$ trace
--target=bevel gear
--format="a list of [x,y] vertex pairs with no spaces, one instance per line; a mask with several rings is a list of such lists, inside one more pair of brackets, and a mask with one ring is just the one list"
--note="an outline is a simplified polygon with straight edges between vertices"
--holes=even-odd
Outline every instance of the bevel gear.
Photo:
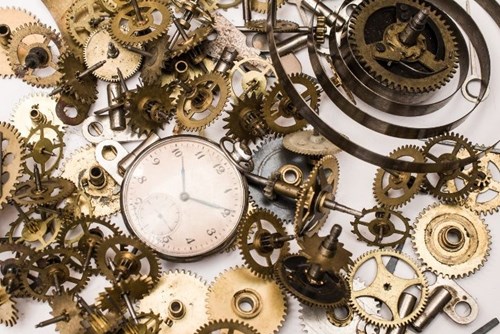
[[226,135],[239,141],[247,143],[251,142],[255,143],[259,139],[261,139],[269,133],[269,129],[264,120],[262,110],[262,104],[263,100],[261,96],[252,93],[241,98],[236,98],[231,110],[227,112],[228,116],[223,119],[226,123],[223,128],[227,130]]
[[166,35],[160,38],[145,45],[145,51],[150,53],[153,56],[149,57],[145,57],[143,63],[140,73],[140,77],[145,85],[150,85],[159,84],[162,72],[163,67],[164,69],[164,64],[167,58],[167,54],[169,51],[168,46],[170,37]]
[[42,180],[40,189],[34,180],[25,181],[17,185],[16,189],[13,195],[13,200],[18,204],[24,206],[49,205],[56,204],[68,197],[73,193],[76,188],[72,182],[63,178],[52,177]]
[[52,310],[50,313],[53,317],[57,317],[63,315],[67,315],[67,321],[61,321],[57,322],[55,329],[58,332],[62,334],[84,334],[85,332],[83,327],[81,323],[83,319],[82,315],[82,311],[74,299],[74,295],[67,292],[68,291],[63,291],[60,295],[58,294],[54,295],[49,301],[49,305],[51,306]]
[[[479,161],[476,160],[465,166],[455,168],[444,172],[438,173],[428,173],[425,175],[424,186],[431,194],[443,202],[448,203],[457,203],[463,201],[475,187],[479,176]],[[462,159],[469,159],[478,156],[472,145],[464,136],[452,133],[446,133],[429,139],[428,139],[422,151],[428,162],[439,163],[443,163],[456,162]],[[456,179],[460,179],[460,182],[455,182],[456,187],[453,190],[447,187],[448,183]],[[451,146],[439,145],[445,141],[451,143]],[[457,155],[462,149],[461,158]],[[467,168],[467,173],[463,171]]]
[[109,16],[98,2],[86,0],[76,0],[66,12],[65,17],[66,25],[66,29],[71,37],[78,46],[83,47],[90,34],[102,24]]
[[164,321],[160,327],[160,334],[177,333],[193,333],[202,325],[208,321],[208,317],[204,303],[199,301],[200,297],[206,295],[208,291],[207,283],[200,277],[193,273],[183,270],[176,270],[163,273],[154,289],[138,303],[138,311],[143,312],[151,311],[162,314]]
[[439,89],[450,81],[456,71],[458,56],[458,52],[455,37],[456,31],[451,27],[453,24],[447,15],[429,2],[413,0],[404,0],[400,1],[388,0],[384,1],[364,0],[356,8],[351,15],[348,34],[348,44],[357,61],[362,65],[367,73],[380,83],[392,89],[406,93],[425,93]]
[[226,320],[219,320],[211,321],[206,324],[198,329],[194,334],[201,334],[224,333],[227,331],[228,333],[241,334],[260,334],[254,328],[244,322],[232,320]]
[[97,79],[91,75],[87,75],[79,79],[79,75],[85,71],[86,67],[82,59],[77,55],[71,52],[68,52],[61,55],[58,63],[60,70],[63,74],[61,82],[62,89],[65,94],[73,96],[84,105],[94,103],[97,98]]
[[166,34],[172,22],[172,13],[170,7],[162,1],[154,0],[143,0],[138,2],[138,7],[141,17],[137,16],[132,4],[125,5],[117,11],[110,20],[109,31],[114,40],[118,41],[121,45],[137,45],[143,43],[147,43],[155,40]]
[[236,267],[228,270],[222,273],[210,284],[207,296],[207,312],[211,320],[215,320],[224,318],[239,321],[243,321],[256,329],[259,333],[266,334],[276,333],[283,324],[287,311],[287,304],[285,296],[282,292],[277,284],[272,280],[268,280],[255,276],[248,268]]
[[105,292],[100,293],[96,300],[95,305],[101,310],[107,310],[112,312],[121,313],[126,309],[126,303],[123,297],[125,293],[133,303],[141,299],[150,292],[154,285],[153,281],[150,277],[142,275],[143,276],[132,276],[118,282],[111,287],[105,288]]
[[229,97],[229,83],[225,75],[217,72],[210,72],[194,79],[191,83],[191,90],[185,92],[179,96],[177,105],[176,118],[177,124],[183,129],[189,131],[199,131],[205,128],[215,121],[223,110],[226,103]]
[[422,211],[416,220],[412,236],[413,247],[425,266],[437,275],[452,279],[461,278],[471,275],[483,266],[489,255],[491,243],[491,238],[487,226],[480,217],[469,209],[462,206],[454,206],[442,204],[435,204]]
[[25,291],[34,299],[41,301],[46,301],[57,295],[64,290],[69,294],[74,294],[79,292],[86,286],[88,279],[88,272],[79,272],[71,271],[69,267],[70,262],[77,263],[82,267],[84,262],[83,257],[73,250],[64,248],[51,249],[49,248],[43,251],[35,252],[29,259],[21,274],[21,277]]
[[283,138],[283,146],[288,150],[295,153],[314,157],[328,155],[335,155],[342,150],[314,130],[303,130],[287,134]]
[[6,288],[0,283],[0,323],[10,327],[14,326],[19,318],[18,311],[16,307],[16,301],[12,298],[11,294],[7,292]]
[[358,240],[367,243],[368,246],[382,247],[394,247],[405,243],[406,239],[410,236],[411,229],[408,218],[404,217],[402,213],[385,207],[376,207],[369,209],[363,209],[361,217],[356,217],[352,224],[352,232],[356,235]]
[[[250,5],[251,10],[259,13],[263,14],[267,13],[269,2],[268,1],[256,0],[250,0]],[[278,8],[285,4],[285,0],[276,0],[276,4]]]
[[23,164],[25,157],[25,148],[24,144],[25,142],[16,128],[10,124],[5,122],[0,122],[1,143],[1,153],[2,157],[1,161],[2,167],[2,171],[0,181],[1,190],[0,197],[0,208],[2,208],[12,196],[16,189],[16,186],[20,177],[22,176]]
[[116,182],[98,163],[95,157],[95,146],[88,145],[79,149],[64,161],[61,176],[75,183],[79,191],[83,191],[88,199],[93,210],[92,215],[99,216],[108,216],[119,211],[120,207],[120,187]]
[[283,256],[289,253],[288,238],[282,222],[279,218],[270,211],[258,208],[248,213],[239,224],[238,233],[238,242],[241,254],[245,263],[252,272],[254,274],[262,278],[271,278],[274,271],[274,264]]
[[[379,205],[395,209],[404,205],[414,198],[415,194],[420,191],[426,174],[409,172],[393,171],[389,171],[379,168],[376,173],[373,185],[373,192],[376,200]],[[402,146],[389,154],[390,158],[423,163],[425,159],[422,149],[416,146]]]
[[129,109],[129,116],[130,118],[129,125],[134,132],[138,133],[139,136],[146,134],[148,135],[153,132],[163,129],[164,124],[169,122],[173,116],[175,109],[174,101],[169,91],[157,84],[156,85],[137,87],[135,92],[128,95],[126,102],[127,109]]
[[204,24],[191,31],[187,32],[187,39],[182,38],[184,37],[179,37],[174,44],[170,47],[170,51],[167,53],[167,57],[166,61],[170,60],[184,54],[198,46],[207,39],[208,36],[212,33],[214,29],[210,24]]
[[93,71],[93,75],[101,80],[109,82],[119,82],[119,77],[116,69],[119,68],[125,80],[133,76],[140,68],[142,60],[142,55],[128,50],[123,46],[112,39],[106,27],[104,26],[95,30],[89,37],[84,47],[84,58],[86,67],[90,67],[99,62],[106,60],[106,63],[101,67]]
[[[429,294],[429,289],[427,279],[420,267],[404,254],[394,250],[388,249],[386,250],[376,250],[368,252],[362,255],[356,260],[349,273],[349,284],[351,288],[350,305],[354,310],[363,319],[367,322],[383,328],[393,328],[403,326],[412,322],[424,311]],[[407,315],[400,315],[398,302],[403,292],[411,287],[415,287],[419,288],[420,294],[413,310]],[[376,273],[373,281],[364,288],[360,289],[353,288],[353,283],[360,271],[371,261],[375,261],[376,269]],[[388,271],[383,258],[396,258],[410,269],[414,278],[408,279],[408,274],[402,277]],[[384,304],[389,312],[385,316],[370,314],[361,302],[367,297],[377,299],[380,303]]]
[[59,70],[57,64],[57,55],[66,52],[66,45],[57,33],[46,25],[39,23],[29,23],[19,27],[13,32],[10,40],[8,57],[12,69],[15,74],[31,85],[41,88],[53,87],[57,85],[63,75]]
[[[123,278],[124,279],[134,275],[146,275],[150,276],[155,284],[159,279],[161,268],[159,261],[154,251],[138,239],[131,237],[117,235],[104,239],[99,246],[96,255],[97,265],[103,275],[110,281],[118,281]],[[108,258],[114,264],[115,270],[111,269],[107,262]]]
[[18,243],[8,242],[6,243],[0,243],[0,286],[4,286],[9,294],[15,297],[24,297],[25,295],[20,276],[22,269],[25,267],[27,258],[34,252],[30,247]]
[[[279,134],[289,134],[300,130],[306,126],[307,122],[300,114],[282,87],[279,83],[275,83],[270,90],[265,96],[262,106],[263,117],[267,125],[272,132]],[[314,78],[302,73],[290,75],[290,79],[296,89],[301,95],[303,99],[307,101],[311,109],[315,110],[319,107],[320,97],[319,88]]]

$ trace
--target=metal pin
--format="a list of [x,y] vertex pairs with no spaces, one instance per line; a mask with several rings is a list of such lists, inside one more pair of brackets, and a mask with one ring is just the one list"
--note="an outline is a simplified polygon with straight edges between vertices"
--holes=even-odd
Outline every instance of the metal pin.
[[58,94],[64,91],[65,90],[65,86],[64,85],[59,87],[58,87],[53,90],[47,95],[52,96],[53,96]]
[[141,14],[140,9],[138,5],[137,0],[130,0],[131,5],[132,4],[137,20],[140,22],[144,21],[143,17],[142,16],[142,12]]
[[70,320],[69,314],[65,312],[61,315],[47,320],[41,322],[35,325],[35,328],[39,328],[47,326],[53,324],[55,324],[62,321],[67,322]]
[[107,57],[110,58],[114,59],[118,57],[120,52],[119,49],[115,46],[113,42],[109,42],[108,45],[107,53]]
[[477,330],[472,333],[473,334],[485,334],[489,332],[494,328],[500,323],[498,319],[496,318],[494,318]]
[[37,164],[35,164],[34,167],[34,173],[35,181],[36,191],[41,192],[43,189],[42,185],[40,172]]
[[118,67],[117,69],[117,74],[119,78],[119,80],[122,86],[123,92],[128,92],[128,88],[126,84],[126,82],[120,69]]
[[57,156],[56,155],[55,153],[51,152],[44,148],[41,151],[42,154],[49,155],[53,157]]
[[75,298],[78,304],[89,314],[93,314],[94,312],[94,310],[92,308],[80,295],[76,294],[75,293]]
[[77,75],[77,79],[81,79],[88,75],[89,74],[102,67],[108,61],[106,60],[102,60],[93,65],[84,71]]
[[181,36],[184,40],[188,40],[189,38],[188,34],[187,34],[177,18],[174,18],[173,20],[174,24],[179,32]]
[[124,47],[126,48],[126,49],[133,52],[149,58],[153,57],[154,55],[151,53],[141,49],[128,45]]
[[132,303],[128,294],[124,293],[123,292],[122,297],[125,301],[126,305],[130,315],[136,325],[137,323],[138,325],[139,321],[137,315]]

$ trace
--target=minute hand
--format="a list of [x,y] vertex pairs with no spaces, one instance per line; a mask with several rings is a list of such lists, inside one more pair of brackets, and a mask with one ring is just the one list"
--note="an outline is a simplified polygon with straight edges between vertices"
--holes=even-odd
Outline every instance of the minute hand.
[[218,209],[228,210],[230,210],[226,208],[219,205],[208,202],[204,200],[191,197],[189,199],[191,200],[207,206]]

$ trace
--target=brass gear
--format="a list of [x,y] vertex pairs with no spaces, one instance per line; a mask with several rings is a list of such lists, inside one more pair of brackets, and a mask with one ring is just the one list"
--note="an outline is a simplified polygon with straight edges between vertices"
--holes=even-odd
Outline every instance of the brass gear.
[[56,294],[49,300],[49,304],[53,310],[49,313],[54,317],[57,317],[66,314],[68,317],[68,321],[63,321],[57,322],[55,330],[62,334],[84,334],[85,332],[83,327],[81,323],[83,319],[82,314],[81,316],[82,311],[74,300],[74,295],[64,291],[60,295]]
[[164,124],[169,122],[175,111],[174,99],[171,97],[170,92],[158,85],[152,85],[150,86],[139,86],[136,91],[127,97],[126,103],[130,118],[129,125],[134,132],[138,133],[139,136],[152,133],[162,129]]
[[143,57],[139,54],[128,50],[123,46],[112,39],[106,27],[101,27],[93,32],[89,37],[84,47],[84,58],[86,67],[90,67],[101,61],[106,60],[106,63],[101,67],[93,72],[94,76],[101,80],[109,82],[119,82],[119,77],[116,68],[120,69],[125,80],[133,76],[140,68]]
[[[272,132],[282,135],[292,133],[301,130],[308,124],[306,120],[302,118],[298,111],[282,87],[279,83],[275,83],[265,97],[262,107],[263,117],[267,125]],[[304,73],[290,75],[290,81],[294,84],[295,88],[301,95],[303,99],[308,101],[310,108],[314,110],[318,108],[320,100],[320,95],[319,88],[314,78],[305,74]]]
[[[98,163],[95,157],[95,147],[91,145],[87,145],[77,150],[63,162],[63,166],[61,176],[71,181],[77,185],[78,191],[82,191],[88,199],[93,210],[92,214],[96,216],[109,216],[119,211],[120,207],[120,187],[116,182]],[[103,183],[101,185],[100,176],[102,176]],[[100,178],[95,180],[96,175]]]
[[[44,88],[56,86],[60,80],[62,76],[57,64],[57,55],[66,52],[66,45],[57,33],[44,24],[38,23],[28,23],[19,27],[13,32],[10,40],[8,57],[13,72],[29,84],[40,88]],[[35,50],[35,48],[43,51],[47,56],[47,60],[41,65],[43,72],[38,69],[24,68],[26,57],[30,51]]]
[[375,207],[370,209],[364,209],[362,212],[362,216],[356,218],[351,224],[353,229],[352,232],[356,235],[358,240],[364,242],[369,246],[373,246],[381,248],[388,247],[393,247],[404,244],[410,235],[411,227],[408,218],[404,217],[402,213],[386,207]]
[[[96,253],[97,265],[103,275],[110,281],[115,281],[118,275],[125,279],[134,275],[149,275],[153,280],[155,285],[159,279],[161,268],[159,261],[154,251],[138,239],[131,237],[117,235],[104,239],[99,246]],[[107,262],[108,258],[114,263],[115,271],[109,267]]]
[[[373,192],[376,200],[379,205],[395,209],[404,205],[410,201],[421,189],[426,174],[394,171],[389,171],[379,168],[376,174],[373,186]],[[422,149],[416,146],[402,146],[389,154],[390,158],[423,163],[425,159]]]
[[[280,20],[279,18],[273,28],[275,33],[285,33],[296,32],[300,26],[295,22],[284,20]],[[247,28],[255,32],[266,33],[267,31],[267,20],[252,20],[245,24]]]
[[[19,27],[29,23],[38,23],[39,21],[33,14],[24,9],[16,7],[2,7],[0,10],[0,17],[2,17],[2,24],[6,25],[11,32],[16,30]],[[4,79],[13,77],[15,74],[9,63],[8,58],[8,48],[0,47],[0,78],[4,78]]]
[[[429,2],[413,0],[387,0],[383,1],[365,0],[358,5],[351,15],[348,34],[348,43],[356,59],[372,77],[380,83],[392,89],[406,93],[419,94],[437,90],[451,80],[456,71],[458,56],[458,51],[449,17]],[[415,44],[408,45],[401,41],[400,34],[412,18],[420,10],[428,10],[428,20],[422,32],[418,37]]]
[[[80,272],[71,271],[69,267],[70,262],[77,263],[82,267],[84,262],[83,257],[73,250],[64,248],[60,248],[54,249],[48,248],[43,251],[34,253],[29,259],[21,274],[21,278],[26,291],[33,299],[41,301],[46,301],[58,294],[55,288],[56,282],[60,285],[61,291],[66,290],[68,294],[74,294],[79,292],[86,286],[88,279],[88,272]],[[35,283],[29,283],[32,279]]]
[[243,322],[233,320],[229,320],[221,320],[211,321],[206,324],[198,329],[194,334],[200,334],[225,333],[225,332],[237,334],[260,334],[254,328],[247,324]]
[[97,1],[81,0],[76,0],[66,12],[65,17],[66,25],[66,29],[71,37],[78,46],[83,47],[90,34],[101,25],[106,18],[109,18],[109,16]]
[[286,231],[283,226],[283,222],[274,214],[270,211],[258,208],[248,213],[240,223],[238,230],[238,242],[241,254],[245,263],[253,274],[262,278],[271,278],[274,271],[274,265],[278,260],[289,252],[289,246],[287,242],[283,242],[281,246],[276,248],[272,247],[272,239],[278,237],[282,237],[286,236]]
[[[86,67],[82,59],[78,56],[71,52],[69,52],[61,55],[58,63],[60,70],[63,74],[61,84],[63,88],[63,92],[68,95],[74,96],[79,101],[83,104],[91,104],[95,102],[97,98],[97,79],[91,75],[87,75],[80,79],[78,77],[81,73],[85,71]],[[79,0],[83,2],[88,0]]]
[[130,0],[97,0],[97,1],[104,9],[106,11],[110,13],[115,13],[120,9],[130,4]]
[[[421,269],[408,257],[402,253],[394,250],[386,249],[388,250],[376,250],[368,252],[360,256],[353,265],[349,274],[349,283],[351,290],[350,304],[356,313],[367,322],[383,328],[393,328],[403,326],[412,322],[424,311],[429,294],[429,289],[426,277]],[[402,293],[407,289],[416,286],[420,288],[420,295],[416,304],[412,312],[407,315],[400,316],[398,302]],[[359,289],[354,289],[353,282],[356,279],[361,267],[365,266],[370,261],[375,261],[377,270],[375,277],[371,283],[365,288]],[[411,279],[401,277],[389,272],[386,268],[382,257],[389,258],[396,258],[412,270],[416,277]],[[361,301],[366,297],[375,298],[387,306],[391,319],[368,313]]]
[[167,53],[167,57],[166,61],[170,60],[184,54],[193,49],[199,45],[206,40],[209,35],[213,32],[214,28],[209,24],[205,24],[198,27],[191,31],[187,32],[187,39],[181,38],[183,37],[178,38],[176,42],[170,47],[169,53]]
[[85,328],[85,334],[103,334],[116,333],[120,329],[122,325],[124,320],[123,316],[117,313],[111,312],[107,312],[105,315],[97,310],[90,314],[84,313],[83,317],[84,319],[82,323]]
[[241,99],[254,92],[257,96],[265,94],[265,92],[269,90],[273,83],[273,79],[277,77],[276,71],[271,63],[263,58],[255,57],[250,57],[248,58],[243,58],[242,60],[235,62],[230,72],[230,81],[233,95]]
[[137,45],[143,43],[147,43],[155,40],[166,34],[172,22],[172,13],[170,7],[161,1],[153,0],[142,0],[137,2],[142,17],[142,21],[137,17],[133,5],[129,4],[119,9],[113,16],[110,21],[110,25],[109,30],[113,39],[124,45]]
[[83,215],[94,215],[95,210],[91,203],[90,197],[82,190],[76,189],[74,193],[69,197],[65,199],[62,206],[66,212],[74,217],[79,217]]
[[49,205],[58,203],[72,194],[76,188],[72,182],[63,178],[52,177],[41,181],[41,188],[39,191],[37,188],[36,182],[33,180],[26,181],[18,184],[13,195],[13,200],[18,204],[24,206]]
[[189,92],[185,92],[179,96],[177,105],[176,118],[177,124],[183,129],[187,131],[199,131],[205,128],[215,121],[223,110],[226,103],[229,97],[229,84],[225,75],[217,72],[210,72],[194,79],[190,84],[193,89]]
[[[322,227],[328,216],[330,210],[321,207],[321,203],[325,200],[332,200],[335,196],[338,184],[339,176],[339,169],[338,160],[333,156],[328,155],[323,157],[315,163],[314,167],[306,180],[301,184],[296,201],[294,221],[294,228],[296,236],[301,237],[302,233],[309,236],[313,235]],[[307,231],[302,231],[306,226],[310,226]]]
[[204,303],[199,301],[200,297],[206,295],[208,291],[207,283],[197,275],[185,270],[176,270],[163,273],[154,289],[138,303],[138,311],[143,312],[149,311],[162,314],[165,321],[160,326],[160,334],[179,333],[194,333],[200,326],[208,321],[208,317]]
[[[438,199],[446,203],[457,203],[463,201],[475,187],[479,176],[479,161],[476,160],[469,165],[443,172],[444,173],[429,173],[425,175],[424,185],[425,189]],[[458,153],[462,150],[461,157],[463,159],[477,156],[476,152],[469,141],[461,135],[449,133],[444,134],[428,139],[423,149],[424,155],[429,162],[440,163],[459,161]],[[447,187],[450,181],[454,181],[456,179],[460,179],[460,183],[456,183],[457,187],[453,190]],[[443,141],[451,142],[451,146],[439,145]],[[463,171],[467,168],[467,174]]]
[[0,324],[3,324],[7,326],[13,327],[17,322],[19,318],[18,311],[16,307],[16,302],[8,292],[4,286],[0,284]]
[[491,238],[487,226],[477,214],[462,206],[454,206],[442,204],[435,204],[422,211],[416,221],[412,237],[413,247],[425,266],[436,274],[451,279],[461,278],[471,275],[483,266],[490,252]]
[[[254,327],[259,333],[266,334],[276,333],[283,324],[287,311],[287,304],[285,296],[282,292],[277,284],[272,280],[268,280],[255,276],[248,268],[236,267],[225,271],[216,278],[209,287],[207,295],[207,312],[211,320],[226,318],[231,320],[242,321]],[[246,306],[250,306],[247,310]]]
[[125,322],[119,332],[121,334],[158,334],[160,330],[160,327],[163,321],[159,314],[154,314],[152,311],[147,313],[142,313],[137,315],[137,323],[131,319],[125,319]]
[[[250,0],[250,5],[251,10],[262,14],[268,13],[267,12],[269,4],[269,1],[255,0]],[[278,8],[284,5],[285,4],[285,0],[276,0],[276,4]]]
[[254,143],[258,140],[269,134],[269,130],[264,120],[262,112],[262,96],[259,96],[254,93],[253,93],[235,99],[236,103],[232,105],[233,109],[227,112],[228,116],[223,119],[226,123],[223,128],[227,130],[226,135],[239,141],[247,143],[252,142]]
[[154,286],[153,280],[150,277],[142,275],[144,276],[132,276],[118,282],[111,287],[105,288],[105,292],[100,293],[96,300],[96,305],[101,311],[106,310],[117,313],[120,313],[124,311],[126,307],[126,303],[123,297],[125,293],[130,299],[134,303],[148,294]]
[[168,42],[170,38],[168,35],[165,35],[160,38],[156,40],[146,44],[145,51],[150,53],[153,55],[150,57],[145,57],[143,64],[141,69],[140,76],[142,80],[145,85],[154,85],[160,83],[160,79],[162,74],[162,69],[164,68],[167,55],[169,51],[168,47],[169,43]]
[[33,249],[22,244],[11,242],[7,242],[5,243],[0,243],[0,273],[1,274],[0,286],[5,287],[10,294],[15,297],[25,297],[26,295],[24,291],[20,275],[23,268],[25,267],[27,258],[33,253]]
[[323,15],[319,15],[317,16],[316,17],[316,25],[314,28],[314,38],[317,44],[322,44],[325,42],[328,29],[327,25],[326,24],[326,17]]
[[0,208],[2,208],[12,196],[15,191],[19,179],[22,175],[22,168],[25,157],[25,153],[24,140],[16,128],[10,124],[5,122],[0,122],[0,132],[2,135],[1,145],[2,149],[2,170],[0,186],[1,186],[0,203]]
[[303,130],[287,134],[283,138],[283,146],[288,150],[295,153],[303,155],[311,156],[315,156],[334,155],[342,151],[336,146],[321,135],[312,130]]

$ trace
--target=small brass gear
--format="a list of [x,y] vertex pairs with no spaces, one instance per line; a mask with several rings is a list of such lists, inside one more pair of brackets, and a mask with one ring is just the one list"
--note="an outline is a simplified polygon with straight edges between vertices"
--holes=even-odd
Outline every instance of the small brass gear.
[[162,73],[162,69],[164,68],[167,57],[167,53],[169,52],[168,46],[170,37],[166,35],[160,38],[145,45],[145,51],[151,53],[152,57],[145,57],[143,64],[141,69],[140,76],[142,80],[145,85],[150,85],[159,84]]
[[81,323],[83,319],[82,315],[82,311],[74,299],[74,295],[71,294],[64,290],[60,295],[56,294],[49,300],[49,304],[53,310],[49,313],[54,317],[57,317],[63,315],[67,315],[67,321],[61,321],[56,324],[56,331],[62,334],[84,334],[85,332],[83,327]]
[[[426,277],[418,265],[408,257],[402,253],[394,250],[387,249],[385,250],[377,250],[368,252],[362,255],[356,260],[349,273],[349,284],[351,288],[350,305],[358,315],[368,323],[385,328],[393,328],[403,326],[412,322],[424,311],[429,295],[429,289]],[[420,289],[420,295],[413,310],[408,315],[400,315],[398,302],[402,293],[410,287],[416,287]],[[375,278],[367,287],[359,289],[354,288],[354,281],[363,267],[370,266],[374,260],[377,269]],[[406,264],[411,270],[415,278],[407,279],[408,275],[402,277],[388,271],[383,258],[396,258],[402,263]],[[361,302],[366,297],[375,298],[385,305],[390,312],[384,316],[370,314]]]
[[0,324],[3,324],[7,326],[12,327],[16,324],[19,318],[18,311],[16,307],[16,302],[8,292],[4,286],[0,284]]
[[126,334],[144,334],[142,333],[151,334],[158,334],[160,330],[160,327],[163,321],[159,314],[154,314],[152,311],[147,313],[141,313],[137,315],[137,321],[130,319],[125,319],[124,325],[122,323],[121,333]]
[[65,53],[60,56],[58,64],[61,72],[63,73],[61,85],[65,94],[73,96],[83,104],[93,104],[97,98],[97,79],[91,75],[84,76],[82,79],[77,77],[87,69],[82,59],[73,53]]
[[[268,1],[256,0],[250,0],[250,2],[251,10],[259,13],[263,14],[267,13],[269,2]],[[275,4],[279,7],[278,8],[284,5],[285,4],[285,0],[277,0]]]
[[[266,334],[276,333],[283,324],[287,310],[287,303],[284,295],[277,284],[273,281],[260,278],[251,273],[249,269],[240,267],[236,267],[225,271],[216,278],[209,287],[207,295],[207,311],[211,320],[215,320],[225,318],[237,321],[243,321],[256,329],[259,333]],[[247,304],[250,305],[250,309],[245,308]]]
[[13,195],[13,200],[18,204],[24,206],[46,205],[57,204],[72,194],[76,188],[73,182],[63,178],[54,177],[41,180],[41,187],[39,190],[35,181],[31,180],[23,182],[17,185],[16,189]]
[[209,24],[205,24],[198,27],[191,31],[187,32],[187,38],[178,38],[176,42],[170,47],[170,51],[167,55],[166,61],[170,60],[184,54],[198,46],[207,39],[208,36],[213,32],[214,28]]
[[101,310],[108,310],[117,313],[123,312],[126,307],[126,303],[122,295],[126,294],[133,303],[140,300],[150,292],[154,285],[153,280],[147,276],[132,276],[118,282],[111,287],[105,288],[105,292],[100,293],[96,300],[96,306]]
[[242,99],[246,95],[254,93],[258,96],[263,94],[270,89],[277,75],[276,71],[271,63],[263,58],[255,57],[248,57],[234,63],[233,67],[230,71],[230,81],[234,96]]
[[244,322],[232,320],[222,319],[224,320],[219,320],[211,321],[206,324],[198,329],[194,334],[206,334],[225,333],[225,332],[237,334],[260,334],[254,328]]
[[130,4],[130,0],[97,0],[97,1],[104,9],[106,11],[113,14],[115,13],[120,9]]
[[23,164],[25,157],[25,148],[24,144],[25,142],[16,128],[10,124],[5,122],[0,122],[0,132],[2,135],[1,141],[2,153],[2,170],[0,186],[1,186],[0,203],[0,209],[4,206],[14,193],[20,177],[22,176]]
[[314,157],[328,155],[334,155],[342,151],[336,146],[314,130],[303,130],[287,134],[283,138],[283,146],[288,150],[295,153]]
[[[273,28],[275,33],[285,33],[294,32],[298,30],[299,26],[296,22],[285,20],[280,20],[279,18]],[[267,32],[267,20],[253,20],[246,23],[246,27],[251,30],[256,32],[265,33]]]
[[316,18],[316,25],[314,28],[314,38],[317,44],[322,44],[325,42],[326,38],[327,31],[328,29],[326,23],[326,17],[323,15],[318,15]]
[[435,204],[421,212],[415,224],[412,240],[415,250],[424,265],[436,274],[452,279],[461,278],[471,275],[482,267],[489,255],[491,244],[491,238],[487,226],[480,217],[469,209],[462,206],[454,206],[442,204]]
[[97,1],[81,0],[76,0],[66,12],[65,16],[66,24],[66,29],[71,37],[78,46],[83,47],[90,34],[102,24],[109,16]]

